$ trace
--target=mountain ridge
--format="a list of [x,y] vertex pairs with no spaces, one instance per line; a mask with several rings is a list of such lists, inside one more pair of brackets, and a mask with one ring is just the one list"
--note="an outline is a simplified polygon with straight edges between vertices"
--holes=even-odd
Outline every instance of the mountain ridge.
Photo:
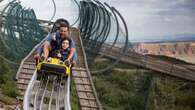
[[133,42],[140,42],[149,43],[147,42],[152,43],[158,42],[156,43],[167,42],[182,42],[187,41],[185,42],[191,41],[195,41],[195,33],[193,34],[192,32],[191,34],[187,33],[182,33],[184,34],[179,34],[169,35],[159,36],[153,37],[155,36],[148,38],[144,38],[140,39],[142,38],[135,40],[130,41]]

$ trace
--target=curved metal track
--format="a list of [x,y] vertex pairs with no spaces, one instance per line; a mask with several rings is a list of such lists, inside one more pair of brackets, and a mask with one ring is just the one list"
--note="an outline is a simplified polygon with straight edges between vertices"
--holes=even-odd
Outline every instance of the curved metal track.
[[8,51],[13,55],[13,59],[21,56],[27,53],[31,50],[34,45],[42,40],[45,35],[46,37],[47,32],[42,29],[39,25],[39,23],[36,18],[36,16],[33,10],[31,9],[26,9],[23,7],[22,7],[20,3],[15,0],[14,0],[7,5],[6,5],[0,13],[1,15],[1,30],[0,41],[7,51]]
[[[111,50],[115,45],[120,45],[122,53],[126,53],[129,47],[128,33],[127,26],[124,19],[120,13],[113,7],[110,6],[106,3],[103,4],[97,0],[88,0],[86,1],[80,1],[80,12],[79,10],[80,18],[80,23],[79,25],[81,33],[81,38],[83,39],[85,48],[93,52],[98,53],[103,45],[108,44],[109,44]],[[99,73],[104,72],[114,67],[120,60],[123,56],[125,54],[116,54],[118,55],[115,61],[109,66],[104,68],[100,70],[91,70],[92,73]]]
[[[118,45],[117,43],[122,41],[119,40],[122,39],[124,43],[122,45],[123,49],[120,50],[124,52],[125,53],[128,48],[129,43],[128,42],[128,34],[127,27],[123,18],[119,12],[114,8],[105,3],[104,4],[100,2],[97,0],[86,0],[88,1],[83,0],[79,2],[77,1],[79,0],[73,0],[73,2],[77,5],[79,10],[79,14],[78,19],[74,22],[76,23],[79,19],[79,26],[82,39],[84,42],[84,46],[92,51],[99,52],[100,49],[102,45],[108,42],[111,37],[112,41],[111,50],[113,46]],[[7,49],[10,49],[14,47],[18,48],[14,49],[13,53],[23,54],[29,51],[31,47],[32,47],[34,42],[39,42],[41,38],[42,38],[44,33],[36,19],[35,12],[31,9],[26,9],[21,6],[19,2],[15,1],[11,2],[5,7],[1,13],[4,17],[3,22],[3,26],[2,30],[4,34],[7,33],[9,38],[4,37],[0,37],[0,39]],[[119,55],[116,61],[108,67],[104,69],[96,71],[91,71],[94,73],[100,72],[108,70],[112,68],[119,62],[122,55]],[[13,45],[6,45],[11,42],[14,41]],[[26,47],[27,44],[29,48],[24,48]],[[17,39],[17,33],[19,37]],[[6,40],[8,39],[13,39],[11,40]],[[54,5],[55,7],[55,2]]]

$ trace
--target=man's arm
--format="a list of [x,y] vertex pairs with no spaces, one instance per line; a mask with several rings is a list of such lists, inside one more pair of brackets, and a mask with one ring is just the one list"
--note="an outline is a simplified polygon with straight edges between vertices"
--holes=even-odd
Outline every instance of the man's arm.
[[75,48],[71,48],[70,51],[70,53],[68,57],[68,60],[72,59],[74,54],[76,50]]
[[35,52],[34,59],[40,59],[41,54],[43,51],[43,47],[44,43],[43,42],[40,46],[35,49]]
[[53,34],[50,34],[46,40],[43,45],[43,51],[44,57],[44,61],[46,61],[49,55],[49,49],[51,48],[51,44],[50,46],[52,40],[56,40],[55,36],[56,38],[56,33],[51,33]]
[[43,46],[43,51],[44,57],[44,61],[46,61],[49,55],[50,42],[49,41],[45,41],[44,45]]
[[71,37],[71,41],[70,48],[71,46],[70,51],[70,53],[68,57],[68,60],[72,59],[74,54],[76,51],[76,46],[74,41]]

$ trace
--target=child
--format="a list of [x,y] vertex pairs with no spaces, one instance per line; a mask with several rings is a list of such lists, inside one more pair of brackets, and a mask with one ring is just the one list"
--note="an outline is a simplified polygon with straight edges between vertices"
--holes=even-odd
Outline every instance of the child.
[[59,50],[52,52],[51,52],[50,56],[53,57],[57,57],[58,58],[63,62],[68,65],[70,65],[70,61],[66,59],[68,59],[68,57],[69,53],[70,55],[70,49],[71,39],[69,38],[64,38],[63,40],[62,38],[61,45],[61,46]]

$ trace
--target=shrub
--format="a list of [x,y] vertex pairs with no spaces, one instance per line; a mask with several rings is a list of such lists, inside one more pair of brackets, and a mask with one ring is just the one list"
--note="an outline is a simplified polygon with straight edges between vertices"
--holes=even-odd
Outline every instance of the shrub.
[[14,83],[15,82],[9,81],[8,81],[0,87],[2,87],[2,90],[3,94],[8,95],[10,97],[14,97],[14,98],[20,94],[18,92],[16,86]]

